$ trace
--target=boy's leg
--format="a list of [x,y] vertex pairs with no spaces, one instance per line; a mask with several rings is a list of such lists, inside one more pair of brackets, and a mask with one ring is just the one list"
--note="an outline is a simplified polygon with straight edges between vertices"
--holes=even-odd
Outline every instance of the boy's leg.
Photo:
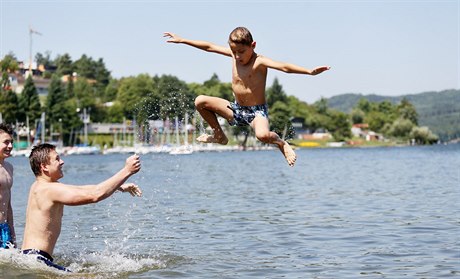
[[294,151],[287,142],[283,140],[274,132],[269,130],[269,123],[267,118],[260,116],[256,116],[252,122],[251,121],[251,126],[254,130],[256,137],[261,141],[265,143],[272,144],[276,144],[281,152],[284,156],[290,166],[294,166],[296,159],[296,155]]
[[213,130],[213,135],[209,135],[205,134],[199,136],[197,139],[199,142],[210,143],[216,143],[224,145],[228,143],[228,139],[224,133],[217,119],[217,114],[229,121],[233,120],[233,111],[228,107],[230,103],[226,100],[221,98],[201,95],[195,99],[195,106],[197,110],[203,118],[210,126]]

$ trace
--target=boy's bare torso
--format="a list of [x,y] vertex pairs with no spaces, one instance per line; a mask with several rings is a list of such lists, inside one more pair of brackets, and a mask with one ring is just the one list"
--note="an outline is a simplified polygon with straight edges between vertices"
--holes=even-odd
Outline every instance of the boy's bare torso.
[[243,65],[239,64],[233,57],[232,78],[232,88],[236,101],[242,106],[248,106],[261,105],[266,103],[265,96],[265,91],[267,72],[267,68],[259,63],[260,56],[255,53],[249,64]]
[[28,224],[25,229],[23,244],[23,249],[37,249],[48,252],[51,256],[61,231],[61,225],[64,205],[55,203],[46,198],[47,194],[46,191],[48,191],[50,187],[56,187],[59,185],[52,185],[36,182],[31,186],[26,217],[27,217],[26,224]]
[[13,183],[12,170],[12,166],[8,162],[0,163],[0,223],[7,222],[8,215],[7,214],[9,206],[9,202],[11,197],[11,188]]

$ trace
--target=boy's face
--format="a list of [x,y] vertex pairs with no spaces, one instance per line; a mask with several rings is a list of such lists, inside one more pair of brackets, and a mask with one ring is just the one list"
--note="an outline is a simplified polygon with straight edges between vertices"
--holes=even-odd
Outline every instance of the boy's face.
[[13,148],[13,140],[11,135],[5,132],[1,131],[0,132],[0,159],[4,159],[9,157],[11,156],[11,152]]
[[251,42],[253,43],[249,46],[241,44],[230,43],[229,45],[235,59],[238,64],[244,65],[248,64],[252,57],[254,53],[254,51],[256,44],[255,42]]

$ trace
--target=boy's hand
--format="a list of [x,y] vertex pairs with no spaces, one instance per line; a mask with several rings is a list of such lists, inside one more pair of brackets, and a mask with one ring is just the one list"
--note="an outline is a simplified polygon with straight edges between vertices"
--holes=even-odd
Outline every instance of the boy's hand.
[[128,183],[121,185],[118,190],[122,192],[129,192],[134,198],[134,196],[138,196],[138,197],[142,196],[142,192],[140,188],[136,185],[132,183]]
[[134,174],[138,172],[141,168],[141,164],[140,160],[139,155],[135,154],[126,159],[125,167],[126,167],[131,174]]
[[173,43],[180,43],[182,40],[182,38],[177,35],[170,32],[164,32],[164,36],[162,37],[166,37],[171,38],[166,42]]
[[313,70],[312,71],[311,75],[316,75],[321,73],[330,69],[332,67],[326,66],[323,66],[316,68]]

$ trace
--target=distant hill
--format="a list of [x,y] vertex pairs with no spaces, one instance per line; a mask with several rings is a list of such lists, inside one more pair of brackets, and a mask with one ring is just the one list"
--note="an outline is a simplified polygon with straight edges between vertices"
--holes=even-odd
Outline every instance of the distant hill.
[[408,99],[415,107],[418,114],[419,126],[427,126],[444,141],[460,138],[460,90],[446,90],[438,92],[426,92],[417,94],[403,95],[394,97],[377,95],[373,94],[369,95],[356,94],[352,93],[339,95],[327,99],[329,107],[343,112],[350,113],[353,107],[355,107],[361,98],[365,98],[371,102],[381,102],[385,100],[395,103],[399,103],[404,98]]

